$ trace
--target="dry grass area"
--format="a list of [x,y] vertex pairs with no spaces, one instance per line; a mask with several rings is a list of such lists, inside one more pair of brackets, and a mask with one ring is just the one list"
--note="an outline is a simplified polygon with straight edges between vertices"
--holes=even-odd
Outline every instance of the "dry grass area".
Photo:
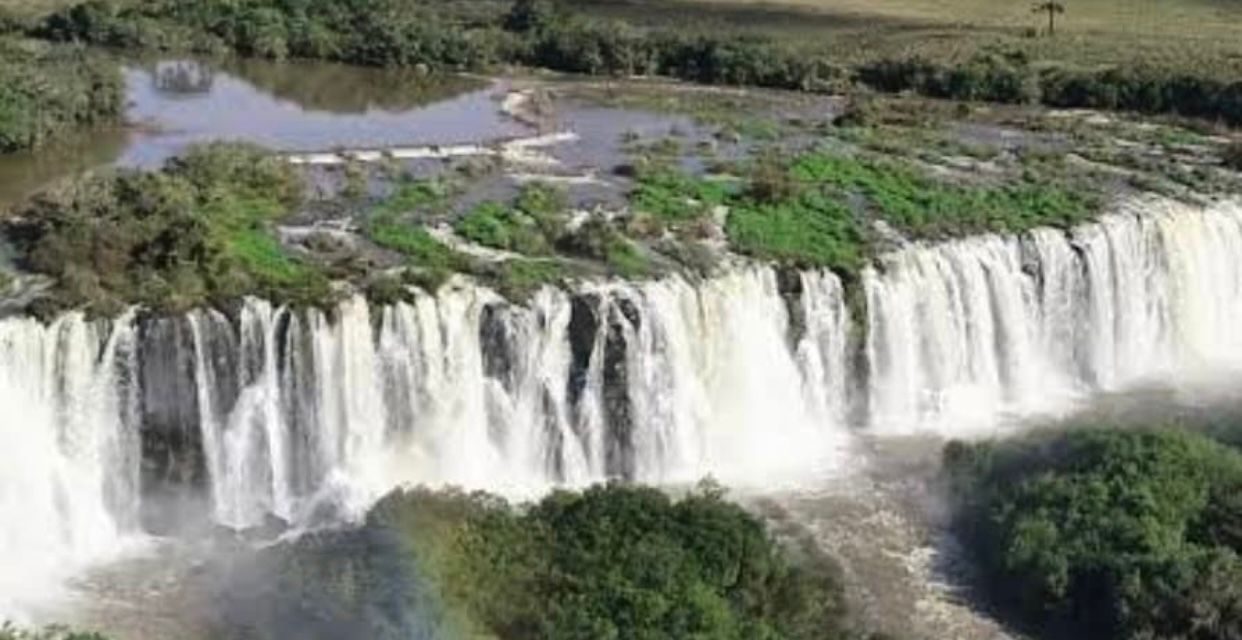
[[1031,0],[783,0],[759,3],[752,0],[581,0],[603,12],[656,23],[679,21],[702,28],[726,28],[779,34],[825,48],[837,58],[846,61],[917,54],[936,59],[960,59],[988,49],[1021,50],[1040,60],[1069,61],[1085,65],[1136,62],[1242,79],[1242,0],[1062,0],[1067,12],[1058,18],[1055,38],[1045,35],[1047,16],[1033,13]]
[[78,0],[0,0],[0,13],[4,13],[26,17],[40,16],[70,5],[75,4]]
[[[1100,32],[1158,36],[1242,37],[1242,3],[1235,0],[1065,0],[1067,11],[1063,24],[1065,33],[1083,33]],[[745,0],[700,0],[704,5],[766,7],[776,10],[783,8],[832,14],[989,28],[1000,27],[1014,28],[1043,27],[1046,19],[1031,12],[1031,2],[986,0],[785,0],[781,3],[758,3]]]

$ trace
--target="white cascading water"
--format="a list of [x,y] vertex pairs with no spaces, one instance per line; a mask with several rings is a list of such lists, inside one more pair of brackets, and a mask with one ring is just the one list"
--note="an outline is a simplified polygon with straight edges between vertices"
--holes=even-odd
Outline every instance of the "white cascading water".
[[[219,359],[206,352],[205,326],[227,331],[227,323],[213,311],[192,314],[203,437],[217,521],[235,527],[256,525],[267,512],[295,521],[313,520],[320,509],[330,505],[354,513],[394,486],[423,483],[456,485],[530,496],[554,484],[575,486],[621,477],[656,483],[690,482],[709,474],[734,483],[765,483],[804,476],[811,465],[823,464],[843,440],[843,424],[835,408],[844,388],[845,316],[839,283],[829,274],[807,274],[805,295],[809,307],[823,311],[795,351],[785,347],[789,322],[772,270],[748,269],[695,285],[677,278],[642,284],[609,283],[585,286],[575,303],[565,291],[543,290],[525,308],[507,305],[489,291],[465,284],[378,310],[356,297],[338,306],[331,321],[320,312],[291,313],[251,299],[241,309],[241,340],[216,340],[215,344],[238,344],[241,356],[223,359],[239,369],[237,399],[231,412],[214,407],[216,378],[204,364]],[[580,362],[574,363],[573,304],[589,321],[578,343]]]
[[[1231,202],[1200,209],[1153,198],[1072,231],[1036,230],[1019,238],[987,236],[902,249],[862,275],[867,317],[850,320],[842,284],[830,273],[808,272],[781,284],[774,270],[749,265],[698,283],[675,277],[644,283],[584,283],[571,292],[544,289],[523,307],[506,303],[490,291],[462,282],[393,306],[373,307],[354,297],[329,312],[295,311],[248,299],[231,316],[209,309],[159,321],[128,314],[112,322],[90,322],[72,313],[47,326],[25,318],[0,320],[0,436],[7,460],[0,472],[0,617],[13,610],[34,581],[107,554],[140,529],[140,468],[167,469],[149,482],[193,484],[210,499],[210,520],[236,529],[258,525],[270,514],[299,525],[355,516],[385,491],[405,483],[450,484],[528,497],[555,485],[578,486],[612,478],[679,484],[712,475],[729,484],[761,487],[818,479],[841,464],[852,429],[879,433],[933,431],[959,435],[1022,415],[1056,410],[1086,393],[1242,366],[1242,333],[1232,328],[1242,313],[1242,207]],[[142,462],[149,436],[164,458]]]
[[106,323],[87,323],[80,314],[69,314],[46,327],[33,319],[13,319],[0,322],[0,438],[5,456],[0,468],[0,605],[0,617],[20,614],[25,605],[50,596],[58,580],[89,562],[115,552],[125,534],[135,531],[139,493],[139,446],[137,429],[133,421],[134,333],[130,315],[120,317],[109,332]]
[[1173,381],[1237,369],[1242,363],[1242,335],[1231,328],[1242,311],[1242,206],[1230,201],[1202,210],[1160,199],[1148,199],[1068,233],[1041,229],[1020,238],[987,236],[907,249],[891,256],[864,276],[868,304],[871,428],[883,431],[938,431],[955,434],[993,427],[999,419],[1055,410],[1088,391],[1120,389],[1146,380]]

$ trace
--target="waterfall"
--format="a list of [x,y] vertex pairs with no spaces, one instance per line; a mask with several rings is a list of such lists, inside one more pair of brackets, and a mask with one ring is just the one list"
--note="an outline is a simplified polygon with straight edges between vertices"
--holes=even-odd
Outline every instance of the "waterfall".
[[[772,483],[782,476],[792,480],[831,457],[843,440],[843,420],[836,408],[845,387],[845,315],[839,281],[829,273],[806,274],[805,307],[822,313],[806,323],[811,328],[796,349],[786,345],[789,320],[772,271],[753,267],[695,285],[680,278],[637,284],[615,282],[588,284],[573,293],[544,289],[526,306],[511,305],[485,289],[461,283],[432,296],[416,293],[412,301],[376,309],[357,296],[344,302],[328,316],[318,311],[274,310],[259,300],[245,300],[237,330],[216,311],[190,314],[200,421],[216,521],[234,527],[255,526],[268,513],[297,523],[355,514],[393,486],[424,483],[496,490],[513,495],[534,495],[553,485],[579,486],[615,478],[659,483],[692,482],[708,474],[737,483]],[[219,363],[234,367],[238,387],[231,408],[221,406]],[[236,349],[236,355],[217,355],[213,349]]]
[[1202,209],[1155,198],[1134,202],[1094,223],[1066,232],[1043,229],[1018,237],[988,236],[910,248],[893,254],[864,274],[868,311],[867,357],[871,368],[869,399],[872,429],[880,431],[938,431],[955,434],[993,427],[997,421],[1057,409],[1090,392],[1118,390],[1145,381],[1171,381],[1235,370],[1242,364],[1242,336],[1230,329],[1242,310],[1242,207],[1233,201]]
[[1230,202],[1199,208],[1154,198],[1135,202],[1083,227],[909,245],[863,271],[851,292],[830,272],[779,273],[770,267],[738,265],[703,281],[675,276],[648,282],[583,282],[567,290],[545,288],[521,306],[461,279],[434,295],[414,292],[407,302],[377,307],[356,296],[326,310],[291,309],[248,298],[227,310],[199,310],[174,318],[132,311],[108,322],[68,313],[48,325],[24,318],[0,319],[0,441],[7,455],[0,471],[0,614],[35,581],[112,553],[134,534],[174,534],[194,517],[235,530],[264,525],[273,517],[300,527],[357,517],[379,496],[401,484],[453,485],[529,498],[555,486],[578,486],[615,479],[662,484],[691,483],[709,474],[732,486],[767,487],[818,481],[844,467],[855,435],[934,431],[959,436],[1030,415],[1061,410],[1093,392],[1241,369],[1242,333],[1231,329],[1242,313],[1242,206]]
[[29,318],[0,321],[0,406],[5,411],[0,421],[0,437],[5,455],[0,471],[0,523],[0,612],[16,611],[24,598],[36,598],[54,588],[55,578],[70,573],[78,567],[115,550],[124,534],[133,531],[137,523],[139,452],[136,425],[134,334],[131,314],[122,315],[109,329],[107,323],[89,323],[79,314],[68,314],[47,327]]

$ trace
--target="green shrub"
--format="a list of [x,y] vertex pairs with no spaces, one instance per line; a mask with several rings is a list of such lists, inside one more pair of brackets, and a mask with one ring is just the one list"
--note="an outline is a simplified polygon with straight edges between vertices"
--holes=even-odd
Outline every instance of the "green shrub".
[[478,205],[458,221],[455,227],[457,233],[468,240],[484,246],[509,250],[513,245],[516,228],[521,226],[521,222],[514,220],[516,213],[495,202],[485,202]]
[[434,291],[455,273],[466,271],[472,267],[469,258],[442,243],[423,227],[397,221],[393,216],[381,213],[371,219],[366,228],[367,237],[378,246],[395,251],[406,257],[408,266],[413,268],[417,284],[430,291]]
[[614,226],[612,222],[597,218],[592,218],[581,225],[571,234],[562,239],[559,248],[571,255],[601,261],[607,265],[613,274],[628,278],[637,278],[651,274],[651,267],[644,251]]
[[398,183],[392,193],[375,207],[376,214],[389,215],[400,215],[432,209],[431,213],[436,213],[435,209],[443,208],[450,193],[449,186],[441,181],[433,179],[429,180],[404,180]]
[[509,300],[521,303],[528,301],[541,287],[559,284],[567,275],[567,271],[560,263],[553,260],[537,260],[516,259],[504,261],[479,274],[503,296]]
[[459,220],[455,226],[457,233],[463,237],[484,246],[530,255],[547,255],[563,232],[566,218],[566,205],[563,193],[550,187],[532,183],[524,187],[512,207],[489,201],[478,205]]
[[968,549],[980,563],[988,595],[1019,620],[1040,631],[1044,637],[1147,638],[1232,639],[1242,632],[1242,566],[1237,525],[1242,519],[1242,456],[1203,437],[1175,431],[1131,431],[1091,429],[1042,438],[1036,437],[1010,443],[950,444],[945,450],[945,464],[952,480]]
[[664,224],[675,229],[709,217],[713,209],[726,201],[729,192],[722,183],[688,176],[681,172],[663,167],[658,167],[640,173],[636,188],[629,198],[635,213],[649,215]]

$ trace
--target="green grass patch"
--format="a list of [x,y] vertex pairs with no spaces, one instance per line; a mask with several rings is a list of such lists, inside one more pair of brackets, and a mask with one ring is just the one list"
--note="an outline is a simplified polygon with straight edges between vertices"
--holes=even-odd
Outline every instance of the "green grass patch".
[[861,267],[865,258],[864,236],[852,212],[840,202],[820,193],[805,193],[793,201],[763,204],[751,202],[738,202],[731,211],[725,229],[734,249],[746,255],[808,267],[827,267],[851,273]]
[[412,276],[417,284],[430,291],[436,290],[454,273],[465,272],[472,267],[469,257],[456,251],[439,241],[424,227],[398,221],[389,215],[381,214],[371,219],[366,228],[367,237],[378,246],[397,252],[406,257],[408,266],[414,269]]
[[371,240],[380,246],[400,253],[411,259],[414,264],[431,268],[451,268],[461,265],[462,256],[438,240],[426,228],[397,222],[387,217],[372,221],[368,228],[368,234]]
[[507,299],[519,302],[527,301],[536,292],[543,287],[559,284],[568,274],[566,268],[560,263],[554,260],[538,260],[516,259],[506,261],[497,266],[494,272],[488,273],[488,282],[502,295]]
[[642,250],[631,240],[621,235],[617,234],[606,241],[604,245],[604,260],[614,273],[625,278],[639,278],[650,274],[651,270],[650,262]]
[[444,205],[451,193],[449,186],[439,180],[406,180],[397,184],[393,192],[375,207],[376,214],[396,215],[409,213],[438,205]]
[[454,228],[457,233],[467,239],[483,246],[530,255],[542,255],[550,253],[551,247],[536,221],[520,209],[508,207],[500,203],[488,201],[478,205],[458,221]]
[[535,182],[524,186],[510,205],[489,201],[481,203],[457,221],[455,231],[464,238],[483,246],[535,256],[549,255],[564,232],[568,217],[568,202],[564,191],[553,186]]
[[302,263],[288,256],[278,241],[268,233],[259,229],[247,229],[237,233],[230,238],[228,244],[227,255],[239,262],[245,270],[270,286],[285,287],[301,283],[307,280],[314,271]]
[[674,226],[698,220],[711,215],[712,209],[725,203],[729,195],[727,185],[719,181],[695,178],[669,168],[657,168],[650,171],[645,171],[640,175],[636,189],[631,195],[631,203],[636,213],[649,215],[666,224]]
[[1090,219],[1099,207],[1098,197],[1085,191],[1054,184],[1037,184],[1027,181],[995,186],[970,186],[942,182],[928,178],[913,168],[895,161],[881,161],[818,153],[798,157],[791,167],[791,174],[797,182],[817,188],[835,190],[844,195],[861,196],[880,218],[915,236],[936,238],[983,232],[1021,232],[1037,226],[1053,226],[1064,227]]

